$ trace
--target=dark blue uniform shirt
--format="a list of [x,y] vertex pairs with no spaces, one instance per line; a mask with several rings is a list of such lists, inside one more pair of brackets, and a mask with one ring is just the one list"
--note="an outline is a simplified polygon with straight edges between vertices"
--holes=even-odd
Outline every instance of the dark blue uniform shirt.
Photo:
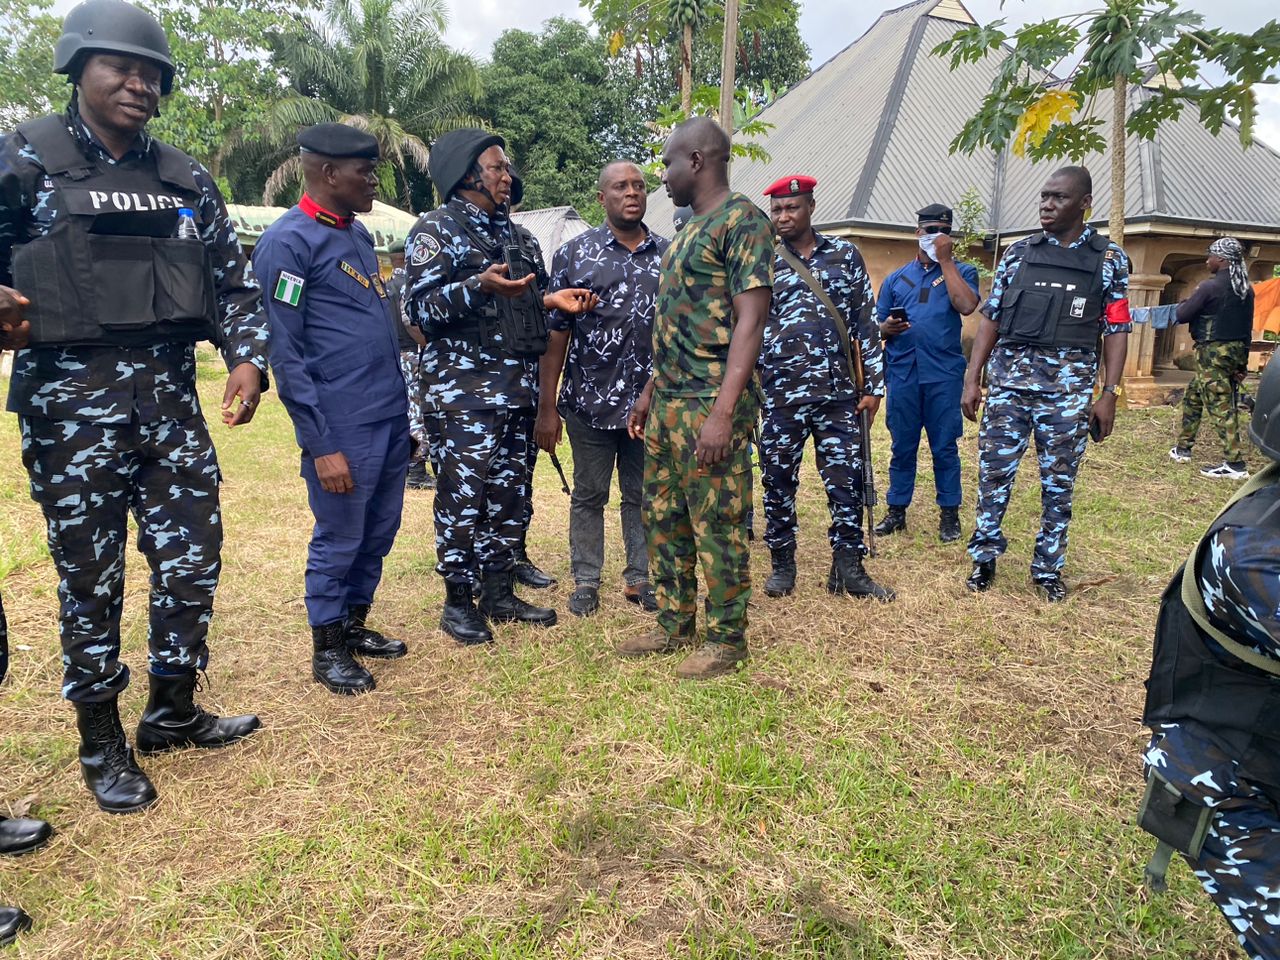
[[[910,326],[906,331],[885,339],[884,349],[888,379],[902,382],[912,380],[921,383],[936,383],[963,378],[967,363],[961,345],[962,318],[951,302],[940,265],[932,262],[926,266],[917,258],[890,274],[883,282],[876,305],[876,314],[879,322],[887,321],[891,308],[905,309]],[[957,263],[963,280],[978,294],[978,272],[971,264]]]
[[278,392],[293,421],[300,448],[313,458],[332,454],[340,450],[329,428],[369,423],[407,414],[406,390],[400,368],[396,323],[379,272],[373,240],[363,224],[330,226],[313,219],[297,205],[266,230],[252,253],[255,270],[263,285],[263,299],[271,324],[270,361],[276,375]]

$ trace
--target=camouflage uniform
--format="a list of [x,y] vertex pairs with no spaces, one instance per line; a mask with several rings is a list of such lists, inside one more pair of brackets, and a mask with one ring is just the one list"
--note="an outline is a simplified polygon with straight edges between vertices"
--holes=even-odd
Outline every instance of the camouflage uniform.
[[[457,196],[440,208],[448,215],[421,217],[406,241],[407,275],[405,309],[410,322],[422,328],[429,343],[422,349],[421,375],[429,456],[438,481],[434,503],[438,573],[451,583],[475,583],[481,574],[510,571],[526,522],[526,494],[537,377],[537,361],[514,357],[503,351],[500,332],[485,344],[460,335],[450,336],[450,327],[471,321],[490,296],[480,291],[474,277],[479,252],[459,224],[469,219],[473,228],[495,238],[506,236],[510,224],[500,212],[492,216]],[[547,280],[539,251],[535,250],[539,286],[544,289]]]
[[[30,478],[32,496],[45,513],[51,555],[58,570],[65,698],[81,702],[111,700],[128,684],[129,668],[119,661],[127,517],[131,510],[139,526],[139,546],[152,568],[149,639],[151,672],[164,674],[204,668],[208,658],[206,639],[220,567],[221,525],[218,498],[219,468],[196,392],[194,344],[168,341],[138,346],[41,346],[16,353],[7,409],[20,417],[23,460]],[[214,180],[194,159],[191,167],[202,196],[195,215],[213,263],[223,358],[229,369],[247,361],[265,374],[268,331],[258,289]],[[0,146],[0,284],[11,285],[12,246],[47,234],[58,211],[58,197],[32,147],[13,133]],[[68,113],[68,128],[101,163],[151,164],[152,140],[144,131],[124,158],[116,161],[73,111]]]
[[1176,446],[1189,450],[1196,439],[1204,412],[1216,427],[1223,444],[1226,462],[1236,463],[1244,459],[1237,403],[1238,385],[1236,375],[1247,368],[1249,345],[1248,341],[1211,341],[1196,345],[1197,370],[1183,397],[1181,429]]
[[750,581],[745,515],[753,493],[748,442],[758,409],[754,386],[748,385],[734,410],[731,448],[725,460],[701,470],[695,459],[696,441],[722,384],[734,325],[733,295],[773,284],[772,230],[766,215],[745,196],[734,193],[712,212],[691,218],[664,253],[654,327],[654,395],[646,435],[645,492],[651,575],[659,606],[658,625],[670,637],[693,638],[697,586],[695,563],[700,560],[706,585],[706,640],[745,648]]
[[[1031,567],[1034,580],[1057,576],[1065,563],[1074,482],[1086,445],[1098,358],[1096,350],[1067,347],[1042,348],[1030,345],[997,343],[987,366],[988,390],[979,436],[979,476],[975,529],[967,549],[975,564],[994,560],[1003,554],[1008,543],[1000,529],[1021,459],[1033,437],[1040,467],[1042,518]],[[1119,246],[1110,243],[1103,266],[1101,281],[1106,312],[1098,321],[1103,336],[1130,331],[1127,315],[1128,260]],[[1009,248],[997,269],[990,296],[982,308],[983,315],[998,322],[1002,299],[1025,256],[1027,240]],[[1087,227],[1071,248],[1086,244],[1094,231]]]
[[[758,366],[764,395],[764,417],[760,440],[766,526],[765,541],[770,550],[795,548],[797,531],[796,496],[804,445],[812,435],[818,469],[826,488],[831,518],[829,537],[833,550],[863,550],[862,511],[862,466],[860,460],[860,423],[856,408],[859,397],[834,320],[813,291],[780,256],[773,263],[776,278]],[[798,256],[831,297],[860,341],[868,395],[883,396],[883,361],[878,329],[871,315],[873,293],[861,255],[852,242],[815,233],[817,243],[809,258]]]

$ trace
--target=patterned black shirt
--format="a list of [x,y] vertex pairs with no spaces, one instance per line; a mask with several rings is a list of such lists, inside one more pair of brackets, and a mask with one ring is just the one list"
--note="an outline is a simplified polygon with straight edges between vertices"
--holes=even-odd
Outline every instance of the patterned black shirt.
[[[136,416],[141,421],[190,418],[201,412],[195,386],[194,344],[174,341],[139,347],[97,346],[40,346],[16,352],[7,409],[23,415],[111,424],[127,423]],[[202,237],[211,257],[217,297],[223,357],[228,369],[249,361],[266,376],[268,326],[258,287],[216,183],[206,169],[193,159],[190,165],[201,194],[195,219],[204,226]],[[12,247],[46,235],[58,213],[58,197],[36,153],[20,134],[12,133],[0,140],[0,284],[12,286]],[[108,164],[150,163],[153,140],[144,130],[124,157],[116,160],[73,110],[67,114],[68,127],[86,149]]]
[[549,290],[588,288],[601,299],[595,309],[579,317],[552,310],[549,323],[551,329],[571,331],[558,405],[561,412],[570,411],[596,429],[625,429],[628,413],[648,379],[652,366],[652,329],[662,256],[670,241],[651,231],[634,252],[620,242],[606,224],[571,238],[554,253]]

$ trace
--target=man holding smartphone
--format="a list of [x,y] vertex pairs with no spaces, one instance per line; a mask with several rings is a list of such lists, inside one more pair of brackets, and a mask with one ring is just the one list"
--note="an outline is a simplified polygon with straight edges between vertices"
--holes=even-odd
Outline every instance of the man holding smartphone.
[[932,456],[941,541],[950,542],[960,538],[961,469],[957,443],[962,431],[960,401],[966,365],[961,343],[962,316],[972,313],[979,303],[977,268],[957,262],[953,255],[952,210],[936,202],[918,211],[918,256],[884,279],[875,310],[886,358],[887,424],[892,440],[886,515],[875,528],[876,535],[887,536],[906,528],[906,512],[914,493],[918,450],[922,429],[927,436]]

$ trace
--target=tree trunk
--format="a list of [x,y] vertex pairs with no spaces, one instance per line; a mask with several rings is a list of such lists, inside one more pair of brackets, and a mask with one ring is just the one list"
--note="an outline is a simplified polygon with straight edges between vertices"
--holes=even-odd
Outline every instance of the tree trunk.
[[691,117],[692,105],[692,54],[693,28],[692,24],[685,24],[682,29],[681,50],[681,63],[680,84],[681,108],[686,118]]
[[1113,110],[1111,126],[1111,208],[1109,218],[1109,239],[1118,245],[1123,246],[1125,222],[1126,129],[1128,80],[1124,74],[1116,74],[1113,86]]
[[734,97],[736,82],[736,63],[739,5],[738,0],[725,0],[724,29],[724,37],[722,49],[722,69],[720,99],[720,124],[731,139],[734,132]]

